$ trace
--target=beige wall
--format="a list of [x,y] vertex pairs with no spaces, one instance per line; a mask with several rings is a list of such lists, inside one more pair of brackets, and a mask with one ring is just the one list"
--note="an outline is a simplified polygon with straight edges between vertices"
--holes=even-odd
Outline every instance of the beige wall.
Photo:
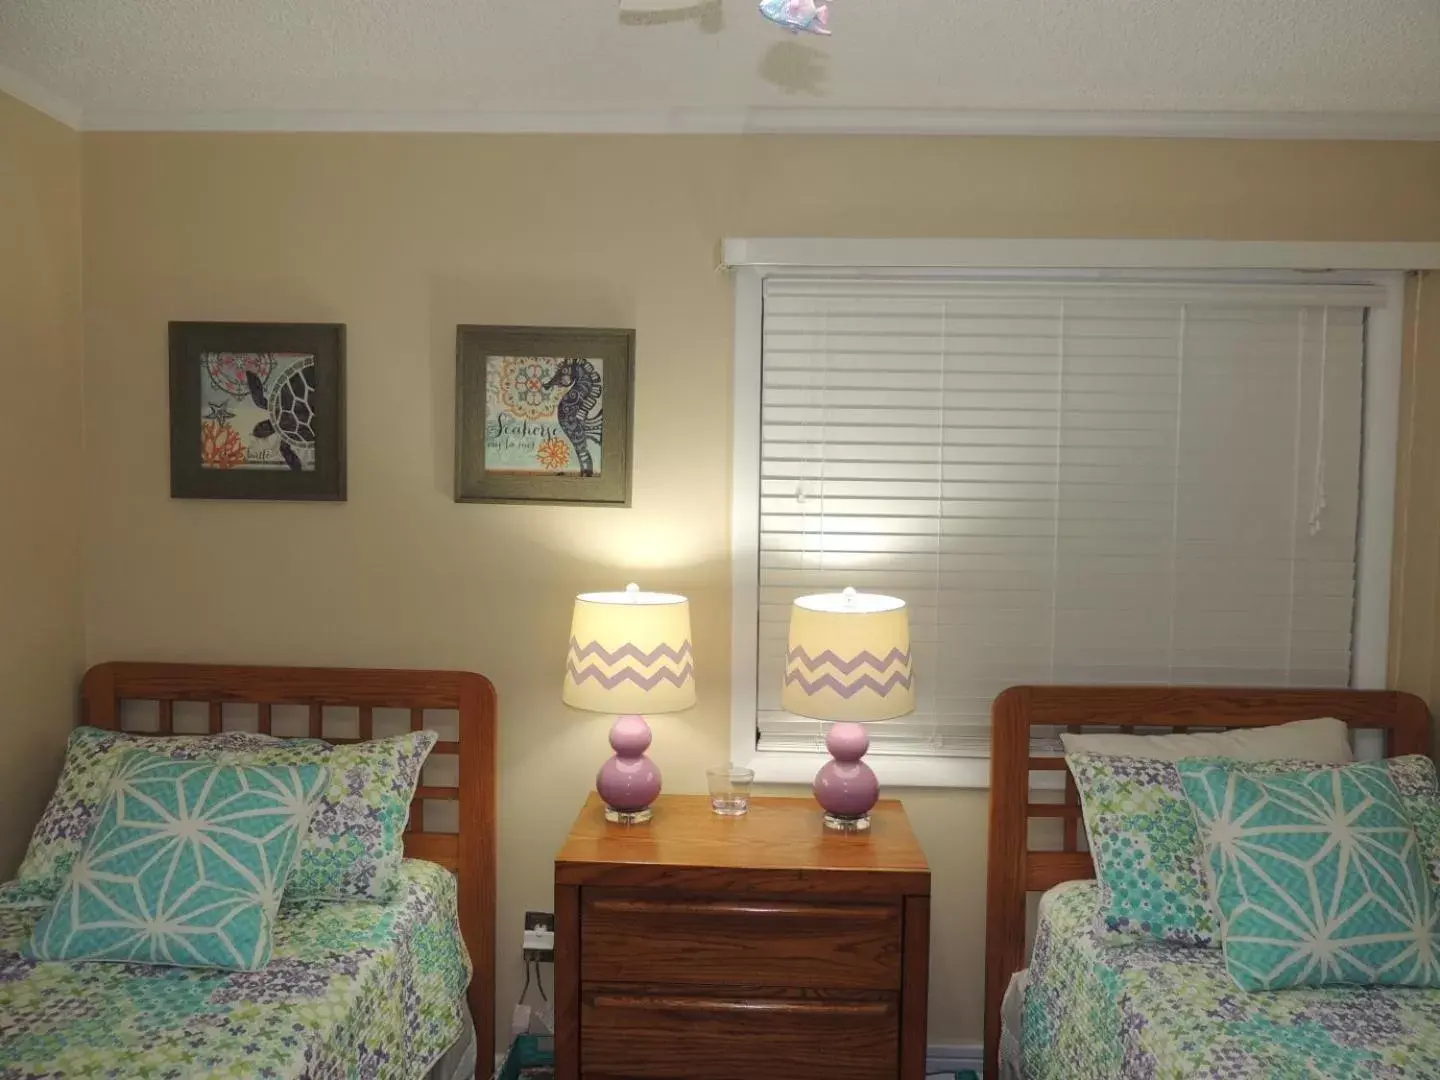
[[[1423,696],[1434,712],[1440,703],[1440,580],[1440,274],[1413,275],[1408,285],[1397,484],[1398,494],[1390,618],[1390,685]],[[1440,728],[1431,733],[1440,748]]]
[[[718,239],[730,235],[1187,237],[1265,239],[1440,240],[1440,145],[944,139],[97,135],[84,139],[87,455],[89,478],[87,625],[89,661],[121,657],[470,667],[492,676],[502,695],[499,1010],[505,1019],[520,986],[517,941],[522,909],[549,904],[552,857],[605,751],[605,721],[567,712],[559,700],[559,668],[572,594],[630,580],[691,595],[702,702],[691,714],[658,719],[654,753],[673,791],[701,791],[703,767],[727,759],[729,396],[732,294],[716,265]],[[175,503],[167,497],[166,322],[172,319],[344,321],[349,331],[349,502],[340,506]],[[451,490],[454,331],[458,322],[624,326],[638,329],[634,502],[631,510],[454,505]],[[936,875],[931,1042],[976,1041],[981,1025],[986,792],[905,793]]]
[[9,878],[23,853],[29,830],[47,798],[73,718],[77,681],[83,662],[81,542],[86,495],[81,464],[80,261],[80,136],[40,113],[0,93],[0,392],[4,401],[0,432],[0,625],[0,833],[0,879]]

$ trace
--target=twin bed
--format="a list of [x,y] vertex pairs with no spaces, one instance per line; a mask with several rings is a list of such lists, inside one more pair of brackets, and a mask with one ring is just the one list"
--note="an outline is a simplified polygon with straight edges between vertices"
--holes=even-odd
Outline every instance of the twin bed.
[[[1007,1075],[1082,1080],[1146,1078],[1364,1078],[1440,1076],[1440,991],[1361,987],[1245,993],[1229,978],[1219,949],[1177,948],[1158,943],[1109,948],[1098,941],[1093,928],[1097,894],[1077,792],[1063,758],[1032,752],[1032,729],[1106,729],[1139,734],[1179,730],[1253,728],[1320,716],[1338,717],[1353,730],[1375,729],[1383,738],[1385,757],[1430,753],[1430,717],[1422,700],[1399,692],[1327,690],[1262,691],[1148,688],[1022,687],[1006,691],[994,704],[987,914],[985,1067],[987,1080],[1001,1076],[1002,1045]],[[1052,779],[1064,776],[1063,801],[1034,801],[1032,772]],[[1031,964],[1025,971],[1028,898],[1042,892]]]
[[[260,733],[353,742],[377,737],[382,718],[408,729],[455,727],[436,747],[416,795],[405,836],[405,889],[388,904],[299,902],[284,907],[270,966],[259,972],[228,972],[114,963],[35,963],[19,951],[43,908],[0,902],[0,1078],[119,1076],[288,1078],[466,1076],[478,1060],[484,1077],[494,1048],[495,694],[487,680],[469,673],[109,663],[91,670],[83,685],[83,722],[98,728],[127,729],[128,703],[151,702],[145,734],[220,733],[238,712]],[[1219,951],[1148,944],[1106,949],[1093,936],[1096,889],[1077,794],[1062,758],[1032,752],[1033,728],[1153,730],[1250,728],[1327,715],[1382,734],[1386,756],[1430,752],[1430,719],[1423,701],[1397,692],[1021,687],[995,701],[987,910],[986,1077],[999,1077],[1002,1040],[1009,1066],[1025,1054],[1024,1074],[1051,1077],[1420,1077],[1440,1074],[1440,991],[1356,987],[1246,994],[1229,981]],[[1043,892],[1030,968],[1025,970],[1029,895]],[[1065,777],[1061,801],[1031,795],[1034,775]],[[293,724],[298,706],[300,731],[281,731],[282,710]]]
[[368,741],[385,725],[442,730],[415,795],[405,836],[404,888],[388,903],[298,901],[282,907],[273,959],[262,971],[237,972],[118,963],[29,961],[20,950],[45,908],[18,901],[0,905],[0,1078],[81,1077],[262,1077],[289,1080],[352,1077],[454,1078],[488,1074],[494,1046],[495,759],[496,703],[492,684],[472,673],[119,663],[96,666],[83,681],[83,722],[93,727],[131,731],[126,718],[144,716],[148,735],[219,733],[233,726],[279,737],[323,738],[332,743]]

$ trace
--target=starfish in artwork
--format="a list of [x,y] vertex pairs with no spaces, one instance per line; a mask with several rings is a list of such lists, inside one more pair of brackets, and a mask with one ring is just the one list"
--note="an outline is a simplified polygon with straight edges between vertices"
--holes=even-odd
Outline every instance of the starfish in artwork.
[[229,407],[227,401],[211,402],[208,411],[205,416],[206,420],[213,421],[223,426],[228,424],[236,415]]

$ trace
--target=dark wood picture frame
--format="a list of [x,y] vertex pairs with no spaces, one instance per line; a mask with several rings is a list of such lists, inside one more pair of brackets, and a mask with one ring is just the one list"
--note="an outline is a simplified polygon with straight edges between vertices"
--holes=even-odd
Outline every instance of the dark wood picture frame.
[[[344,324],[288,323],[173,322],[169,324],[171,497],[176,498],[211,499],[341,501],[346,499],[345,366],[345,328]],[[306,471],[277,469],[207,468],[201,464],[202,400],[201,354],[210,352],[305,353],[315,356],[315,469]]]
[[[461,325],[457,327],[456,428],[455,497],[457,502],[500,503],[535,503],[623,507],[630,506],[632,477],[635,331],[628,329]],[[486,472],[486,381],[489,356],[568,358],[598,358],[604,361],[600,404],[603,417],[603,455],[599,476]]]

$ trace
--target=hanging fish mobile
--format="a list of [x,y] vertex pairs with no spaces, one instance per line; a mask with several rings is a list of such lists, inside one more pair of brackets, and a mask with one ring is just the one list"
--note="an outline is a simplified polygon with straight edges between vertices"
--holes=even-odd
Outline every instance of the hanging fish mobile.
[[818,4],[813,0],[762,0],[758,7],[762,15],[778,25],[795,33],[803,32],[828,36],[831,32],[828,26],[828,4]]

